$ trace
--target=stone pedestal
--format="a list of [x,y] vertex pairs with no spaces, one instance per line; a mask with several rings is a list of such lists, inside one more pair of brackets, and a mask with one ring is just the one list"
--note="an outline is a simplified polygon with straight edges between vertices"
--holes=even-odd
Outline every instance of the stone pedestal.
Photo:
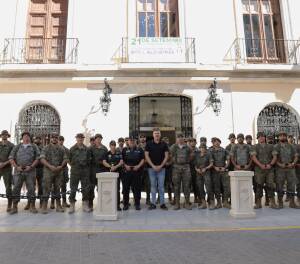
[[96,175],[98,182],[98,200],[96,208],[96,211],[94,211],[94,215],[97,220],[117,220],[118,215],[117,212],[117,180],[120,174],[111,172],[106,172],[104,173],[97,173]]
[[253,208],[253,198],[252,179],[253,175],[254,177],[254,172],[250,171],[233,171],[229,172],[231,187],[231,206],[230,215],[235,218],[255,218],[256,214]]

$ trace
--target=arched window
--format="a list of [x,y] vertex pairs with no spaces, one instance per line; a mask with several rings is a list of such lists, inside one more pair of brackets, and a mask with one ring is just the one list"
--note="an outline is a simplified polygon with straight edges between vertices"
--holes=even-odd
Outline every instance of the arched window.
[[258,132],[264,132],[268,134],[276,136],[279,131],[285,131],[289,135],[293,135],[297,139],[299,135],[300,131],[297,115],[298,114],[286,105],[279,103],[272,103],[265,107],[260,113],[258,117],[257,124],[257,128]]
[[279,0],[242,0],[243,6],[243,17],[245,37],[246,52],[248,59],[256,60],[259,62],[277,62],[275,61],[283,62],[285,58],[284,49],[283,31],[282,27]]
[[27,131],[33,136],[40,136],[44,144],[49,142],[49,135],[52,133],[60,133],[60,118],[58,113],[53,107],[46,103],[40,102],[31,102],[22,109],[19,114],[18,122],[16,125],[16,132],[15,130],[16,141],[19,142],[20,138],[22,132]]
[[137,33],[138,37],[179,37],[178,0],[137,0]]

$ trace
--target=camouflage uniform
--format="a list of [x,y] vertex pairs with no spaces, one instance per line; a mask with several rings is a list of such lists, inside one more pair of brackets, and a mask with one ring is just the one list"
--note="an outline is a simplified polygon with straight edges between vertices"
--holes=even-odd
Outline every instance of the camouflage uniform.
[[103,160],[105,160],[107,156],[108,150],[105,146],[101,144],[100,147],[92,146],[89,148],[91,153],[91,158],[90,177],[90,182],[91,186],[89,196],[89,206],[92,207],[93,205],[93,201],[95,197],[95,188],[97,185],[97,181],[96,174],[99,173],[106,172],[107,168],[102,164]]
[[[213,188],[215,196],[219,204],[219,201],[221,197],[221,187],[223,187],[224,192],[223,196],[223,200],[227,202],[231,195],[230,185],[230,181],[229,176],[227,171],[223,172],[219,171],[217,171],[213,169],[212,172]],[[229,162],[230,157],[229,154],[224,148],[221,147],[217,149],[213,148],[209,151],[211,151],[212,158],[214,162],[214,166],[219,167],[226,167],[226,162]]]
[[[199,198],[201,199],[200,190],[198,184],[198,180],[197,173],[195,169],[195,157],[198,153],[199,155],[199,150],[195,147],[196,148],[192,148],[193,155],[193,159],[190,163],[191,179],[191,186],[194,193],[195,202],[196,202],[200,199]],[[204,189],[204,184],[203,187]]]
[[[197,173],[197,182],[196,180],[198,191],[199,189],[199,196],[201,200],[205,200],[206,193],[207,192],[208,197],[208,201],[210,201],[214,200],[214,195],[212,187],[211,171],[209,170],[205,170],[207,171],[203,174],[201,174]],[[213,164],[213,159],[211,153],[207,152],[205,155],[201,156],[201,153],[198,151],[195,156],[194,161],[194,166],[198,169],[202,169],[208,167],[212,162]],[[205,190],[204,188],[205,185]],[[205,191],[206,188],[206,192]]]
[[[30,144],[26,146],[21,143],[21,144],[15,146],[9,156],[10,161],[14,159],[17,165],[22,167],[29,166],[36,160],[40,159],[40,152],[38,147],[34,144]],[[29,172],[20,171],[15,170],[14,175],[14,187],[12,193],[13,196],[19,196],[24,182],[26,183],[27,193],[30,202],[35,202],[35,191],[36,169],[32,168]],[[20,198],[13,198],[14,203],[18,203],[20,200]]]
[[[47,202],[53,185],[53,193],[57,202],[60,201],[60,188],[62,184],[63,178],[63,170],[56,172],[51,171],[47,166],[44,166],[43,175],[43,191],[44,201]],[[68,157],[63,147],[51,143],[44,148],[43,149],[41,153],[41,159],[45,159],[50,165],[57,167],[62,165],[64,161],[67,162]]]
[[79,181],[81,182],[82,194],[82,201],[89,201],[90,185],[90,178],[89,180],[90,174],[91,152],[89,148],[84,145],[80,146],[76,144],[70,149],[69,160],[71,167],[70,183],[71,193],[68,200],[72,203],[76,203],[76,194],[78,187]]
[[[43,194],[43,188],[42,184],[43,178],[43,167],[44,167],[42,163],[40,161],[36,167],[36,180],[38,188],[38,196],[42,196]],[[40,145],[37,145],[39,149],[40,153],[42,153],[42,148],[43,150],[42,144],[38,144]]]
[[170,153],[172,157],[173,161],[172,178],[174,186],[174,197],[176,202],[176,206],[178,207],[180,203],[181,182],[183,186],[183,190],[185,198],[185,205],[189,207],[190,193],[191,175],[189,162],[190,162],[191,149],[186,145],[184,145],[181,147],[177,144],[173,144],[175,145],[171,146]]
[[[267,194],[269,198],[274,198],[274,193],[276,185],[275,186],[274,172],[274,168],[263,170],[257,165],[255,165],[254,170],[255,174],[254,176],[256,184],[256,188],[255,197],[261,199],[263,196],[263,188],[266,183],[267,193]],[[261,144],[260,143],[253,146],[251,152],[251,156],[256,156],[257,160],[262,164],[267,165],[269,165],[275,156],[277,156],[277,153],[273,145],[265,143]]]
[[[0,169],[0,180],[2,175],[3,177],[7,197],[12,195],[12,169],[10,164],[7,164],[5,167],[1,168]],[[14,144],[10,143],[12,142],[7,141],[6,145],[2,142],[0,142],[0,163],[5,162],[7,162],[9,159],[9,155],[13,148],[14,148]]]
[[[276,170],[276,181],[277,187],[278,199],[281,200],[284,194],[284,184],[286,180],[287,182],[287,197],[294,199],[296,183],[296,173],[295,168],[282,168],[277,165]],[[276,145],[275,146],[275,150],[277,151],[278,155],[278,162],[282,163],[283,164],[292,164],[295,158],[298,154],[294,146],[290,144],[286,143],[282,143],[280,142]]]
[[[236,143],[232,144],[231,143],[227,145],[225,149],[230,155],[232,148],[237,144],[234,144]],[[234,166],[232,162],[231,161],[230,159],[230,164],[228,168],[229,171],[234,171]]]
[[[245,169],[245,166],[249,165],[249,164],[251,161],[250,154],[251,148],[249,145],[245,144],[235,144],[232,148],[230,154],[231,158],[234,160],[237,165],[241,166],[241,169]],[[236,167],[235,170],[237,170]]]
[[[67,190],[67,184],[69,180],[69,169],[67,165],[67,163],[63,169],[63,174],[61,186],[62,197],[64,204],[66,201],[66,194],[65,194]],[[66,154],[68,161],[69,159],[69,154],[70,150],[67,147],[63,146],[62,146]]]

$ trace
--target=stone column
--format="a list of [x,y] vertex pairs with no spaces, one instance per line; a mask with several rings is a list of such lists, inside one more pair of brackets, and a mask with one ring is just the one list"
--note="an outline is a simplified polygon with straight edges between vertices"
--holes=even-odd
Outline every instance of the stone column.
[[230,171],[229,173],[231,186],[231,206],[230,215],[235,218],[255,218],[256,214],[253,208],[253,199],[252,178],[254,175],[254,171]]
[[97,220],[117,220],[118,215],[117,212],[117,180],[120,174],[111,172],[106,172],[104,173],[97,173],[96,175],[98,182],[98,197],[97,199],[98,201],[94,215]]

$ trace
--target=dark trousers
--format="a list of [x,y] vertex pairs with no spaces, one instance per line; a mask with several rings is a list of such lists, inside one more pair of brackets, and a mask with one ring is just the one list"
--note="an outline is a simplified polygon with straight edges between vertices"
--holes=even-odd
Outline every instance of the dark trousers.
[[138,171],[128,171],[124,173],[123,178],[122,185],[123,183],[123,198],[124,206],[128,206],[129,202],[129,198],[130,188],[132,189],[134,197],[135,205],[140,205],[141,193],[141,184],[142,170]]

